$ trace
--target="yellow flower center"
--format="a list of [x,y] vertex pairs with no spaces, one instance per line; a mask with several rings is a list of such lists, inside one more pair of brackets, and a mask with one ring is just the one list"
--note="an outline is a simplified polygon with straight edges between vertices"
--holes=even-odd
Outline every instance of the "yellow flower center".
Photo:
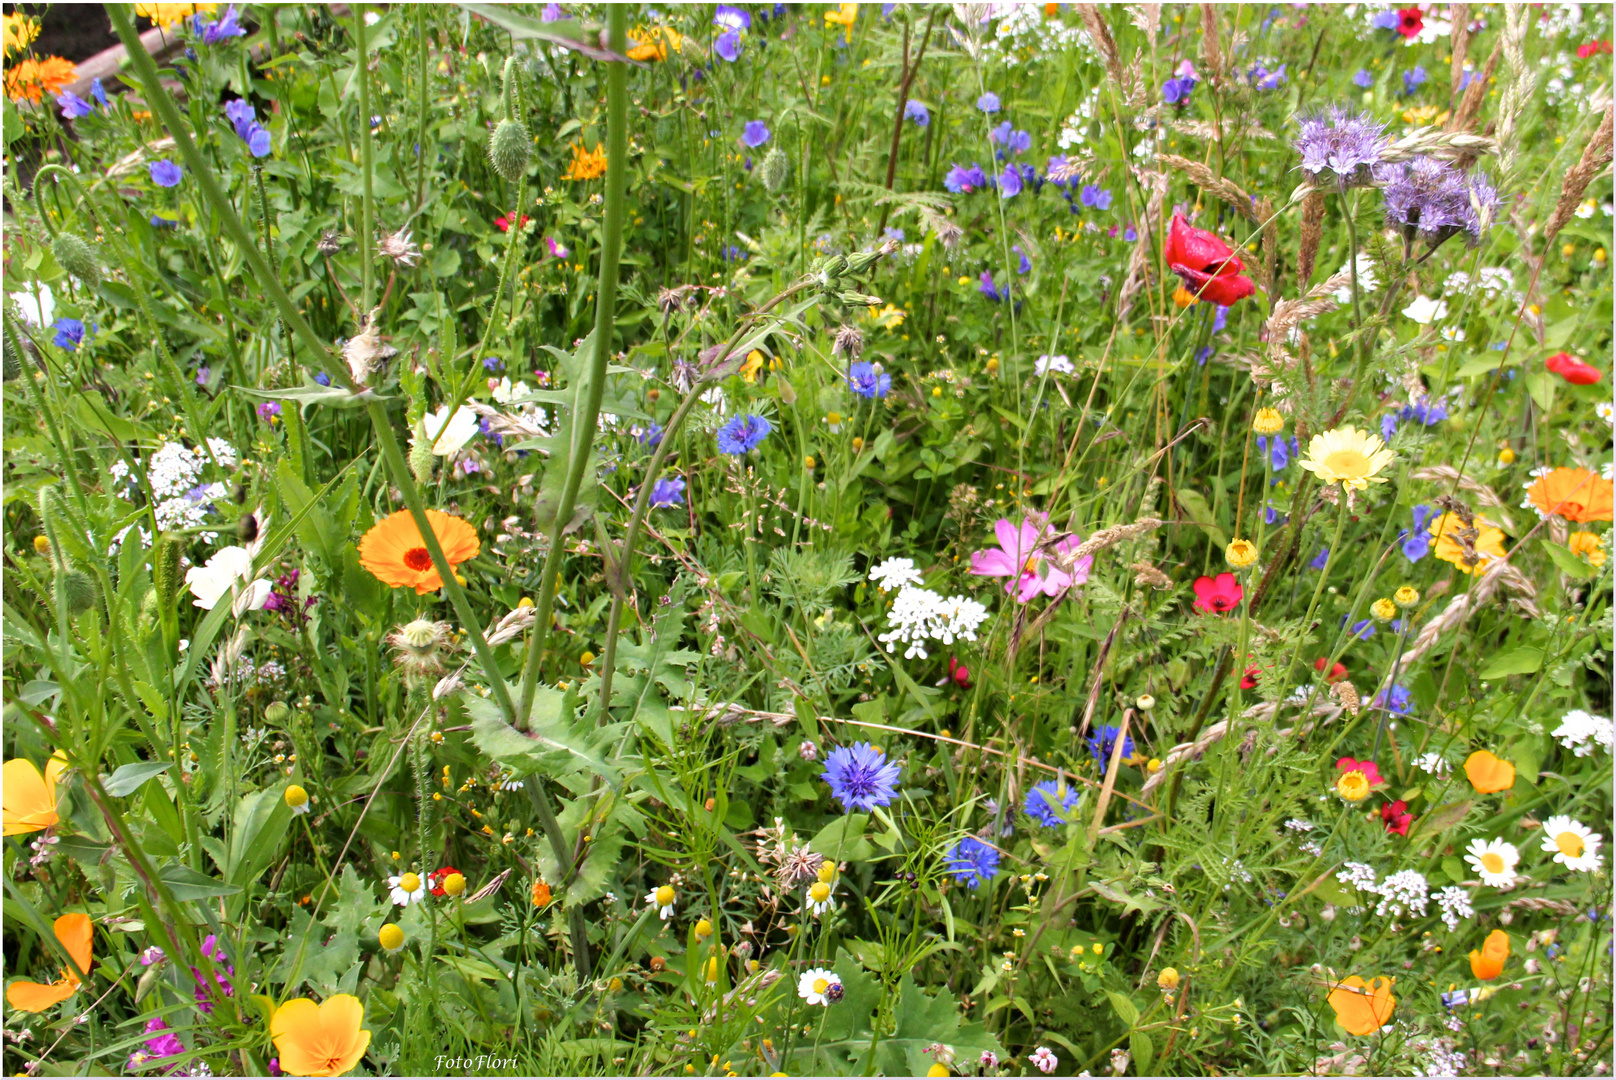
[[392,951],[401,947],[405,938],[404,932],[398,925],[389,923],[384,925],[378,933],[379,942],[383,948]]
[[1495,852],[1487,852],[1480,857],[1481,866],[1488,872],[1492,874],[1499,874],[1505,871],[1505,862],[1501,855]]
[[1358,770],[1350,770],[1342,775],[1338,780],[1336,785],[1337,793],[1344,799],[1351,802],[1361,801],[1369,795],[1370,785],[1364,773]]
[[828,979],[820,978],[814,981],[812,987],[814,994],[822,995],[828,990],[829,984]]
[[401,876],[399,884],[405,891],[413,893],[421,887],[421,881],[418,875],[412,872],[407,872]]
[[823,882],[817,882],[809,889],[809,895],[812,901],[816,903],[822,903],[826,901],[830,894],[830,887]]
[[665,885],[657,888],[655,895],[656,903],[660,906],[666,906],[672,904],[675,898],[675,891],[671,886]]
[[1345,479],[1358,479],[1368,476],[1371,471],[1371,464],[1368,458],[1357,449],[1338,449],[1328,455],[1323,462],[1325,468],[1338,477]]
[[1555,837],[1555,843],[1560,853],[1571,858],[1578,858],[1582,856],[1584,849],[1584,843],[1582,837],[1577,832],[1567,831],[1559,834]]
[[706,937],[712,935],[712,925],[709,920],[704,918],[699,920],[695,927],[695,932],[698,937]]
[[827,861],[821,863],[817,873],[819,881],[827,883],[833,880],[835,873],[835,865]]

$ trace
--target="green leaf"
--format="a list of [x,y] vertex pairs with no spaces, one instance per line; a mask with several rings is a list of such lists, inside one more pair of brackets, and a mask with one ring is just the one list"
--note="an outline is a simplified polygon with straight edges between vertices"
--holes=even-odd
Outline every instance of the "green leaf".
[[874,856],[874,850],[864,835],[868,822],[868,815],[852,813],[836,819],[822,829],[810,842],[810,847],[828,859],[856,862],[866,861]]
[[1107,991],[1107,996],[1115,1013],[1125,1026],[1131,1030],[1138,1021],[1139,1015],[1137,1007],[1127,996],[1115,991]]
[[1218,524],[1210,506],[1200,492],[1189,489],[1182,489],[1175,492],[1177,500],[1190,520],[1203,529],[1218,547],[1222,548],[1228,546],[1228,537]]
[[293,401],[303,404],[315,404],[344,409],[360,408],[365,406],[371,401],[386,401],[392,398],[368,389],[355,393],[336,385],[326,387],[311,383],[298,387],[264,391],[240,386],[230,388],[250,396],[275,401]]
[[1153,1043],[1148,1034],[1141,1032],[1133,1032],[1130,1036],[1130,1045],[1134,1058],[1135,1074],[1139,1076],[1150,1075],[1150,1066],[1154,1051]]
[[230,896],[242,890],[237,886],[226,884],[180,863],[172,862],[160,868],[158,876],[167,886],[177,900],[182,902]]
[[146,781],[172,768],[172,762],[138,762],[121,766],[109,776],[103,779],[102,784],[107,794],[117,797],[123,797],[131,794],[140,788]]
[[633,63],[626,57],[587,42],[583,25],[574,19],[565,19],[547,23],[517,13],[505,5],[471,3],[460,3],[461,8],[507,31],[515,39],[538,39],[576,51],[595,60]]
[[1507,651],[1494,657],[1479,670],[1477,677],[1482,680],[1493,680],[1512,675],[1535,673],[1540,669],[1544,654],[1542,649],[1534,646],[1521,646]]
[[246,886],[257,880],[273,861],[281,856],[283,844],[293,816],[286,804],[279,788],[270,788],[244,796],[238,803],[234,815],[234,825],[226,869],[226,879],[234,885]]
[[1436,835],[1460,824],[1467,815],[1472,806],[1472,800],[1467,799],[1459,802],[1438,807],[1420,818],[1415,828],[1411,831],[1409,839],[1411,843],[1417,840]]
[[1575,579],[1580,579],[1590,577],[1597,572],[1596,568],[1571,552],[1569,548],[1543,539],[1542,546],[1551,559],[1562,572]]
[[465,707],[472,720],[472,740],[485,754],[519,775],[542,773],[556,779],[583,769],[600,777],[615,789],[619,786],[618,772],[602,758],[602,748],[611,741],[616,724],[597,729],[579,724],[572,716],[568,696],[542,685],[537,690],[527,732],[519,731],[504,721],[495,702],[479,697],[465,696]]

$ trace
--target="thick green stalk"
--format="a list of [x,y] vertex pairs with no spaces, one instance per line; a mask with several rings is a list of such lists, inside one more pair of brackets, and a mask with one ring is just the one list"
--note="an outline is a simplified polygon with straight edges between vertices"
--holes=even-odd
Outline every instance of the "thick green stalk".
[[374,247],[373,143],[370,119],[368,63],[368,35],[361,4],[352,7],[354,37],[356,46],[356,74],[360,129],[360,164],[363,183],[359,245],[362,272],[361,313],[369,316],[374,293],[373,251]]
[[140,81],[142,96],[175,141],[175,147],[206,201],[217,215],[224,232],[237,247],[260,288],[276,306],[285,322],[309,349],[313,361],[333,379],[351,390],[356,386],[345,365],[335,361],[331,347],[313,331],[279,281],[272,268],[259,250],[255,239],[242,222],[192,138],[189,127],[159,77],[155,62],[145,49],[133,27],[129,4],[110,4],[106,7],[115,31],[127,49],[131,66]]
[[[542,655],[546,646],[566,528],[570,523],[589,460],[606,380],[606,370],[611,353],[625,204],[627,136],[627,70],[621,62],[607,66],[607,99],[608,115],[606,188],[592,365],[573,422],[568,473],[551,532],[549,550],[541,572],[537,612],[524,669],[518,724],[523,730],[535,695]],[[622,5],[611,5],[608,12],[609,49],[620,54],[626,50],[626,11]]]

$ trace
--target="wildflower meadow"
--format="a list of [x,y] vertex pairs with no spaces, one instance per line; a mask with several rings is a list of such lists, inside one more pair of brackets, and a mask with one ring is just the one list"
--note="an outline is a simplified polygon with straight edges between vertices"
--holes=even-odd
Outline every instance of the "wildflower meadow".
[[46,4],[10,4],[4,19],[4,1071],[19,1075],[1598,1075],[1612,1070],[1612,16],[1605,4],[1353,4],[234,4],[83,4],[72,13],[123,42],[93,61],[51,54]]

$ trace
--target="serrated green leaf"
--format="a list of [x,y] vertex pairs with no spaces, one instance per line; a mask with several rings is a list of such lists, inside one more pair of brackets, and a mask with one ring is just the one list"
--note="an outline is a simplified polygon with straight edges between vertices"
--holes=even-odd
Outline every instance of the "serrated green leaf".
[[583,770],[600,777],[615,789],[619,784],[618,772],[602,758],[602,747],[611,741],[614,724],[597,729],[584,727],[570,715],[571,707],[566,694],[541,686],[537,690],[529,720],[529,731],[521,732],[505,722],[495,701],[467,696],[464,707],[472,718],[471,732],[473,741],[486,755],[520,775],[540,773],[556,778]]
[[1477,672],[1477,677],[1482,680],[1492,680],[1512,675],[1534,673],[1540,669],[1544,654],[1542,649],[1534,646],[1521,646],[1504,652],[1492,658]]
[[1468,799],[1438,807],[1421,817],[1409,837],[1411,843],[1420,839],[1436,835],[1460,824],[1471,809],[1473,801]]

